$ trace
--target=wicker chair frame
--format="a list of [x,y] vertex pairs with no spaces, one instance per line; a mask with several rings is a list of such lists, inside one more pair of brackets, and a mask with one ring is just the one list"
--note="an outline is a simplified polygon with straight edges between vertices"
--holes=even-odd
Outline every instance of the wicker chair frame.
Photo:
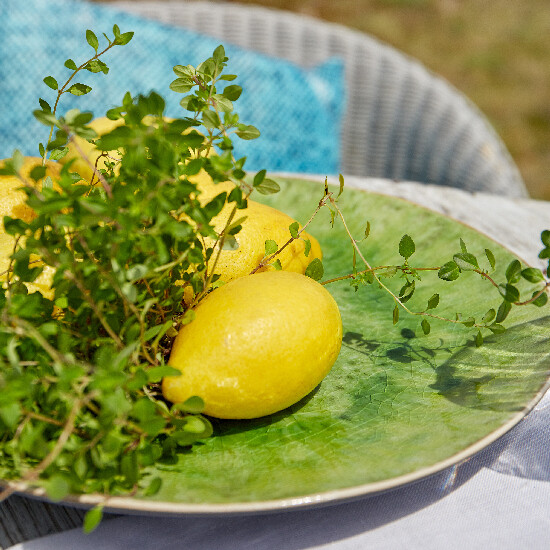
[[417,61],[365,34],[311,17],[273,9],[227,2],[187,1],[139,1],[122,0],[109,3],[113,7],[172,25],[185,27],[236,45],[293,62],[307,68],[335,55],[344,60],[347,92],[346,109],[341,138],[341,171],[345,174],[417,181],[517,197],[527,196],[526,187],[515,164],[505,146],[483,114],[464,96],[443,79],[431,73]]

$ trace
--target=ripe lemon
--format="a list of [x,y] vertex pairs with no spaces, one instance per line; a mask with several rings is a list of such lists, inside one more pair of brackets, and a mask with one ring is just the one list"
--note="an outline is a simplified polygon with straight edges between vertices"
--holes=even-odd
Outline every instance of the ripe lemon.
[[[260,263],[265,255],[265,241],[274,240],[280,248],[291,238],[289,226],[295,222],[291,217],[276,209],[249,199],[247,208],[236,211],[233,221],[246,217],[242,224],[242,228],[235,236],[238,247],[234,249],[223,249],[220,253],[214,272],[220,275],[220,280],[226,282],[250,274]],[[316,258],[322,259],[321,248],[317,240],[305,231],[300,234],[300,238],[293,241],[272,260],[280,259],[282,270],[304,274],[308,264]],[[223,182],[215,185],[206,172],[201,172],[190,180],[197,184],[200,193],[197,197],[203,206],[222,191],[229,193],[235,187],[232,182]],[[220,213],[212,221],[215,231],[222,232],[233,208],[233,204],[227,204]],[[274,265],[266,265],[258,271],[275,271]],[[310,240],[311,248],[306,257],[306,240]],[[212,247],[213,241],[206,238],[206,244]],[[216,256],[216,250],[212,258]]]
[[[93,167],[97,167],[98,170],[104,169],[106,160],[116,161],[121,159],[120,154],[117,150],[107,152],[109,158],[102,156],[103,152],[92,143],[83,138],[78,136],[74,136],[73,141],[69,142],[68,146],[69,152],[59,161],[64,164],[71,160],[75,159],[71,166],[71,170],[78,173],[86,181],[90,182],[94,172]],[[88,124],[100,137],[109,133],[117,127],[125,124],[123,119],[112,120],[106,117],[98,117]],[[145,117],[144,121],[148,124],[154,121],[154,117]],[[173,119],[165,117],[166,122]]]
[[[4,216],[8,216],[29,222],[37,216],[26,203],[27,196],[21,189],[24,185],[18,177],[7,175],[0,175],[0,281],[5,280],[10,261],[10,257],[14,250],[15,238],[4,232],[3,220]],[[30,293],[38,289],[45,296],[50,297],[54,295],[50,289],[54,270],[46,265],[41,275],[31,284],[27,284]],[[38,157],[25,157],[21,172],[22,177],[26,179],[30,184],[35,184],[30,177],[30,173],[33,168],[42,164],[42,159]],[[46,161],[46,175],[50,176],[54,181],[59,178],[61,167],[57,162]],[[0,159],[0,167],[4,165],[4,161]],[[39,258],[33,259],[38,262]],[[40,183],[36,186],[40,188]]]
[[274,413],[295,403],[312,391],[328,373],[339,354],[342,336],[342,325],[337,303],[322,285],[303,275],[291,272],[278,271],[259,273],[237,279],[213,291],[197,306],[195,319],[179,331],[172,349],[169,364],[182,372],[181,376],[165,377],[162,386],[164,397],[173,403],[182,402],[196,394],[205,401],[205,414],[218,418],[235,419],[255,418]]

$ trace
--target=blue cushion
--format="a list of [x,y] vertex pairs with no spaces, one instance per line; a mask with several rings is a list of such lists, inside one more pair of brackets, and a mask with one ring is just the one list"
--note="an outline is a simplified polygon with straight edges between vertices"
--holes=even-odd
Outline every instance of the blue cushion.
[[[112,25],[118,24],[122,32],[135,31],[134,39],[127,45],[109,50],[104,59],[111,69],[108,75],[85,72],[78,74],[77,81],[92,85],[93,91],[86,96],[76,97],[66,94],[62,97],[59,114],[75,107],[102,117],[108,108],[121,103],[124,92],[146,93],[154,89],[167,99],[167,116],[185,116],[189,113],[179,106],[181,95],[168,90],[169,84],[175,77],[172,68],[175,64],[196,65],[211,55],[219,41],[196,33],[116,11],[106,6],[73,0],[1,0],[0,8],[0,158],[9,157],[16,147],[25,154],[37,155],[37,141],[47,141],[47,128],[37,123],[32,115],[40,96],[53,105],[56,94],[41,81],[46,75],[53,75],[61,85],[71,72],[62,66],[67,58],[73,58],[78,64],[94,54],[84,37],[86,29],[92,29],[100,40],[100,47],[106,44],[103,32],[112,37]],[[245,90],[234,106],[243,123],[256,125],[263,136],[254,142],[236,139],[236,156],[247,156],[246,168],[250,170],[267,169],[307,173],[334,174],[339,171],[341,123],[345,93],[342,61],[333,58],[313,69],[306,70],[283,60],[262,55],[233,46],[224,45],[229,59],[228,72],[239,75],[237,81]]]

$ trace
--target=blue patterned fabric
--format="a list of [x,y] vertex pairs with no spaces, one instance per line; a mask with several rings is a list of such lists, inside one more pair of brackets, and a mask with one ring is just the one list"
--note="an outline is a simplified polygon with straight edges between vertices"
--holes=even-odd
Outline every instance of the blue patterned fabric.
[[[45,76],[52,75],[61,84],[71,74],[63,65],[67,58],[73,58],[78,64],[94,54],[84,37],[86,29],[92,29],[100,40],[100,48],[107,45],[103,32],[112,37],[112,25],[117,23],[122,32],[135,31],[134,39],[127,45],[109,50],[104,59],[111,69],[108,75],[81,72],[76,79],[92,86],[93,92],[77,98],[66,93],[61,99],[59,115],[74,107],[102,117],[107,109],[120,103],[125,92],[146,93],[154,89],[167,99],[167,116],[185,116],[189,113],[178,106],[182,96],[169,90],[168,85],[175,77],[172,68],[175,64],[196,65],[211,55],[219,41],[196,33],[116,11],[106,6],[75,0],[0,0],[0,158],[10,157],[16,148],[29,155],[37,155],[37,142],[47,140],[47,128],[35,121],[31,111],[38,108],[38,96],[53,104],[56,93],[41,82]],[[247,156],[246,168],[329,174],[338,173],[340,158],[340,135],[344,92],[343,64],[340,60],[332,59],[310,70],[305,70],[290,63],[224,44],[229,60],[227,71],[240,76],[236,82],[245,90],[234,106],[243,123],[256,125],[263,135],[256,141],[245,141],[235,138],[237,156]]]

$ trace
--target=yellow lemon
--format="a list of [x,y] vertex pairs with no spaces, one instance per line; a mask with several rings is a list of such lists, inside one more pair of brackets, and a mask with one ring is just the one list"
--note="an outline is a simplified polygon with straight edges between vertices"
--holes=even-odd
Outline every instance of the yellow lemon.
[[165,377],[162,386],[164,397],[172,402],[182,402],[196,394],[205,401],[205,414],[215,417],[240,419],[261,417],[281,410],[295,403],[312,391],[328,373],[339,354],[342,336],[342,325],[337,303],[323,286],[306,276],[290,272],[277,271],[260,273],[237,279],[213,291],[197,306],[195,319],[180,330],[174,342],[169,364],[182,372],[181,376]]
[[[265,255],[265,241],[274,240],[280,249],[291,238],[289,226],[296,221],[279,210],[249,199],[247,209],[237,210],[233,222],[246,217],[242,224],[242,228],[235,236],[238,248],[221,250],[214,272],[220,275],[220,280],[226,282],[250,274],[260,263]],[[301,238],[294,240],[272,260],[280,259],[282,270],[304,274],[310,262],[317,258],[322,259],[321,247],[315,238],[305,231],[300,234]],[[228,193],[234,188],[234,184],[230,182],[213,183],[206,172],[202,172],[190,180],[196,183],[200,192],[198,198],[202,206],[224,191]],[[215,230],[220,233],[225,227],[234,205],[228,204],[212,221]],[[268,271],[276,269],[271,265],[266,265],[258,271]],[[310,240],[311,248],[306,257],[306,240]],[[212,241],[207,239],[206,244],[212,246]],[[212,257],[216,257],[216,250]]]
[[[5,280],[10,261],[9,258],[14,251],[15,240],[12,236],[4,232],[3,221],[4,215],[30,222],[36,216],[33,210],[25,203],[27,196],[21,189],[24,185],[17,176],[1,175],[0,180],[0,281]],[[50,289],[54,270],[46,265],[44,270],[34,283],[26,285],[30,292],[38,290],[45,296],[53,295]],[[30,184],[34,183],[30,177],[30,173],[33,167],[42,165],[42,159],[38,157],[25,157],[21,174]],[[46,174],[54,180],[58,179],[62,167],[58,162],[46,161]],[[0,167],[4,165],[4,161],[0,160]],[[35,258],[36,262],[40,262],[39,258]]]
[[[29,223],[35,216],[33,210],[25,204],[26,199],[26,195],[21,189],[25,185],[18,177],[9,175],[0,175],[0,231],[3,231],[3,217],[8,216],[21,219]],[[25,157],[21,171],[22,177],[30,184],[35,184],[30,177],[30,172],[34,167],[43,165],[41,157]],[[46,161],[46,175],[50,176],[54,181],[58,179],[62,168],[59,163],[52,161]],[[0,167],[4,166],[6,160],[0,160]]]
[[[87,181],[91,181],[93,174],[93,167],[97,167],[97,169],[104,169],[106,160],[116,161],[121,159],[118,151],[111,151],[107,152],[108,157],[102,155],[102,151],[85,139],[78,136],[74,136],[74,140],[68,144],[69,152],[59,162],[66,163],[70,160],[74,160],[71,166],[71,170],[76,172]],[[95,130],[99,137],[109,133],[117,127],[125,123],[123,119],[112,120],[106,117],[98,117],[90,122],[88,126]],[[155,119],[152,117],[145,117],[144,121],[149,124]],[[166,122],[173,119],[165,117]]]

